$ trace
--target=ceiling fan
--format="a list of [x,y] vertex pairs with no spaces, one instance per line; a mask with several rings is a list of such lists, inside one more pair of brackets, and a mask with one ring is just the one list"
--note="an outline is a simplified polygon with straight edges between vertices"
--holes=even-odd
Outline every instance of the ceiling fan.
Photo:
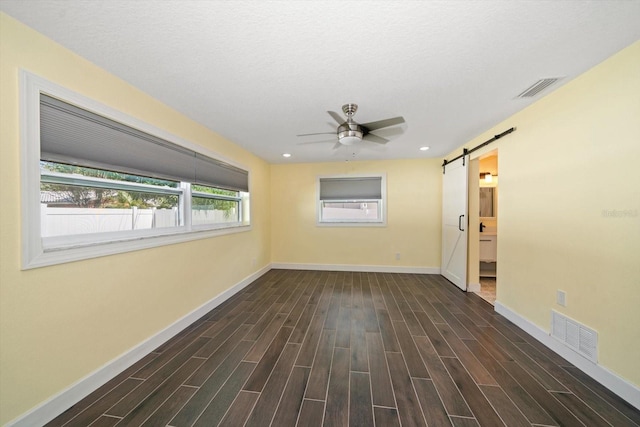
[[[346,121],[338,114],[332,110],[327,112],[338,124],[336,132],[328,132],[301,134],[296,136],[305,136],[331,134],[336,135],[338,139],[334,149],[342,145],[349,146],[358,143],[362,140],[379,144],[386,144],[389,140],[371,132],[384,128],[404,123],[405,121],[402,116],[360,124],[354,121],[353,117],[358,109],[358,105],[353,103],[342,105],[342,110],[346,116]],[[327,142],[325,141],[316,141],[319,142]]]

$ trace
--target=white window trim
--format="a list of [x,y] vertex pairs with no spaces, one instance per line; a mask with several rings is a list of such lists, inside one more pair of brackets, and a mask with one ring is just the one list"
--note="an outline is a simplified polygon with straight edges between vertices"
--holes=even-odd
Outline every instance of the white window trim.
[[[56,244],[54,239],[48,240],[46,248],[41,237],[40,208],[40,94],[44,93],[106,117],[202,154],[248,171],[250,185],[251,171],[246,166],[239,164],[203,147],[185,140],[112,108],[102,104],[24,70],[20,70],[20,138],[21,160],[21,198],[22,266],[23,270],[167,245],[248,231],[252,229],[251,212],[241,212],[242,223],[236,223],[191,227],[190,221],[185,221],[185,226],[173,228],[110,233],[107,237],[96,236],[89,244],[81,238],[62,239]],[[185,209],[190,209],[190,198],[186,197]],[[242,202],[249,205],[249,199]]]
[[[315,195],[316,203],[316,226],[323,227],[387,227],[387,196],[386,173],[370,173],[372,174],[338,175],[321,175],[316,177],[316,191]],[[381,218],[378,220],[355,220],[351,221],[341,220],[322,220],[322,200],[320,200],[320,180],[327,178],[377,178],[381,178],[381,206],[379,207]],[[343,200],[337,200],[333,202],[342,203],[355,201]],[[358,202],[375,201],[373,200],[359,199]],[[332,202],[330,199],[326,201]]]
[[43,171],[41,175],[46,183],[67,185],[80,186],[87,186],[99,188],[133,191],[137,191],[149,193],[169,195],[182,195],[185,189],[179,188],[163,187],[146,184],[135,183],[124,181],[116,181],[108,179],[99,178],[80,175],[73,175],[62,173],[47,171]]

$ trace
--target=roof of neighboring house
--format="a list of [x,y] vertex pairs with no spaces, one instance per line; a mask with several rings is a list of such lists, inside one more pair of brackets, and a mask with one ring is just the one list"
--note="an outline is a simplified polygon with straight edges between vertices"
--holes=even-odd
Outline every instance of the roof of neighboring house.
[[72,198],[66,192],[52,191],[40,191],[40,202],[47,204],[66,204],[73,203]]

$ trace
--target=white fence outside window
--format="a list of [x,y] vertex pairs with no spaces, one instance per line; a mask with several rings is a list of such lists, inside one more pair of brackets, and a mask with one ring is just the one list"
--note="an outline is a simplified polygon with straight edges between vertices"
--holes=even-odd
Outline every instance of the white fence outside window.
[[[177,208],[167,209],[158,209],[154,208],[142,209],[134,207],[130,208],[87,208],[49,207],[45,204],[41,204],[41,237],[47,237],[93,233],[175,227],[179,225],[179,213]],[[235,210],[227,211],[207,209],[209,210],[192,210],[192,224],[194,225],[231,222],[229,221],[237,221],[237,214]]]

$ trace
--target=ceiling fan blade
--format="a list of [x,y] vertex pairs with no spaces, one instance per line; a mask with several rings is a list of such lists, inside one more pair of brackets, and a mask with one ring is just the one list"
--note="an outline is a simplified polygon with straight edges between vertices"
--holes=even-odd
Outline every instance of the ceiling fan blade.
[[372,142],[380,144],[385,144],[389,142],[389,140],[385,138],[380,137],[380,136],[369,133],[362,138],[362,139],[366,141]]
[[320,135],[330,134],[334,135],[337,133],[335,132],[323,132],[319,133],[313,133],[301,134],[295,135],[299,137],[301,136],[305,136]]
[[400,116],[398,117],[392,118],[366,123],[361,124],[359,125],[371,131],[383,128],[400,124],[405,122],[404,117]]
[[342,145],[340,142],[337,142],[333,147],[332,149],[335,150],[343,146]]
[[342,125],[346,120],[341,116],[337,113],[332,111],[327,111],[327,113],[339,124],[337,125]]
[[336,141],[336,140],[334,137],[333,139],[327,140],[314,141],[298,143],[295,145],[308,145],[313,144],[328,143],[332,143]]
[[387,128],[379,129],[375,131],[375,135],[380,136],[386,138],[397,136],[403,134],[405,130],[401,127],[393,127],[391,128]]

